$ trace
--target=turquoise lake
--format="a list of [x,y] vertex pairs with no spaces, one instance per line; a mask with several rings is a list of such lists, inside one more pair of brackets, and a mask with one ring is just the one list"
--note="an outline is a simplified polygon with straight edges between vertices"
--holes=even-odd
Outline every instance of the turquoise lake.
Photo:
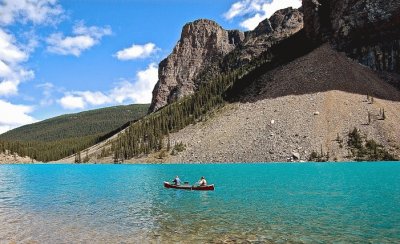
[[[0,165],[0,243],[215,243],[332,243],[400,243],[400,162],[377,163],[315,163],[233,164],[119,165]],[[196,182],[203,175],[217,187],[214,192],[183,191],[163,188],[163,180],[172,180],[176,174],[184,181]]]

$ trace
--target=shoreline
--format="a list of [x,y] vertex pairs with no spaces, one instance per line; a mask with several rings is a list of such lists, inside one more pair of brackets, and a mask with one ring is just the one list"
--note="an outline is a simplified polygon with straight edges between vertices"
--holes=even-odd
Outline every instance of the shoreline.
[[312,161],[282,162],[278,161],[274,162],[184,162],[186,163],[178,162],[138,162],[118,163],[114,163],[102,162],[98,163],[94,162],[82,163],[57,162],[45,162],[23,163],[0,163],[0,165],[209,165],[216,164],[224,165],[255,164],[313,164],[326,164],[357,163],[400,163],[400,159],[399,161],[334,161],[318,162]]

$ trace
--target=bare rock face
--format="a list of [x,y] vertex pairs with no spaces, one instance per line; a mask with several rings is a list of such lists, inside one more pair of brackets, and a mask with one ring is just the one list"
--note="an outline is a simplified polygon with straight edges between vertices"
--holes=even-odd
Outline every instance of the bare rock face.
[[304,18],[304,28],[308,36],[316,43],[328,40],[333,42],[339,50],[345,51],[349,56],[370,67],[375,70],[400,73],[400,0],[303,0]]
[[183,27],[180,39],[170,55],[159,64],[159,79],[153,91],[152,103],[149,111],[153,112],[175,100],[191,94],[195,91],[199,84],[197,80],[198,75],[207,70],[210,72],[218,70],[218,63],[223,57],[234,49],[244,38],[244,33],[237,31],[229,31],[225,30],[216,23],[210,20],[201,19],[187,24]]
[[226,57],[223,66],[226,69],[236,68],[246,64],[275,44],[289,37],[303,29],[303,14],[301,9],[294,9],[290,7],[288,8],[279,10],[276,12],[268,19],[263,20],[253,31],[246,32],[246,37],[242,44]]
[[187,24],[183,27],[181,37],[171,54],[159,64],[159,80],[154,88],[152,101],[149,112],[153,112],[170,103],[178,99],[191,94],[195,92],[201,83],[207,82],[218,75],[221,71],[225,71],[247,63],[259,55],[272,45],[281,40],[286,38],[299,31],[303,28],[303,16],[301,11],[296,9],[288,8],[276,12],[271,18],[263,21],[259,25],[255,30],[244,33],[237,30],[233,30],[229,31],[225,30],[213,21],[202,19]]
[[259,24],[254,30],[249,33],[249,36],[257,37],[268,36],[278,40],[284,38],[288,37],[296,33],[303,28],[303,13],[298,9],[294,9],[290,7],[276,11],[269,19],[266,19]]

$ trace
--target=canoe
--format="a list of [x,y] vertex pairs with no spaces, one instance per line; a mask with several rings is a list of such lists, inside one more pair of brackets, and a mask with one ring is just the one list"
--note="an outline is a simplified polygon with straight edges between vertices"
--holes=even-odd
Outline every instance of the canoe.
[[186,190],[192,190],[209,191],[213,191],[214,189],[214,184],[205,186],[194,186],[187,184],[179,185],[175,185],[168,182],[164,182],[164,187],[167,188],[179,189]]

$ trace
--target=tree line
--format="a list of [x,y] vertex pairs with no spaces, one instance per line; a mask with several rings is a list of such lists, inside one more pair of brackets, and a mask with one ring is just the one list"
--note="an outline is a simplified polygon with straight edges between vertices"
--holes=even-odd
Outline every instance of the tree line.
[[98,140],[96,139],[101,135],[95,135],[93,136],[88,136],[84,137],[72,138],[61,140],[45,142],[41,141],[0,141],[0,153],[9,153],[13,154],[15,153],[22,157],[27,156],[35,160],[44,162],[55,161],[65,157],[67,157],[95,144]]
[[170,144],[169,135],[171,132],[175,132],[191,124],[194,124],[206,118],[210,112],[224,105],[225,101],[224,97],[226,91],[230,89],[236,82],[248,80],[254,77],[253,72],[259,73],[258,69],[263,68],[263,66],[268,60],[265,53],[248,64],[237,69],[220,74],[217,78],[207,83],[203,82],[194,94],[183,98],[170,104],[132,124],[122,133],[118,137],[112,144],[111,150],[113,153],[114,161],[117,162],[158,151],[164,148],[165,140]]
[[13,154],[15,153],[23,157],[28,156],[34,160],[46,162],[51,161],[55,161],[77,153],[117,133],[130,125],[131,121],[136,121],[144,116],[147,112],[149,104],[136,104],[138,105],[119,106],[87,111],[75,114],[63,115],[33,124],[23,126],[0,135],[0,154],[6,152]]

